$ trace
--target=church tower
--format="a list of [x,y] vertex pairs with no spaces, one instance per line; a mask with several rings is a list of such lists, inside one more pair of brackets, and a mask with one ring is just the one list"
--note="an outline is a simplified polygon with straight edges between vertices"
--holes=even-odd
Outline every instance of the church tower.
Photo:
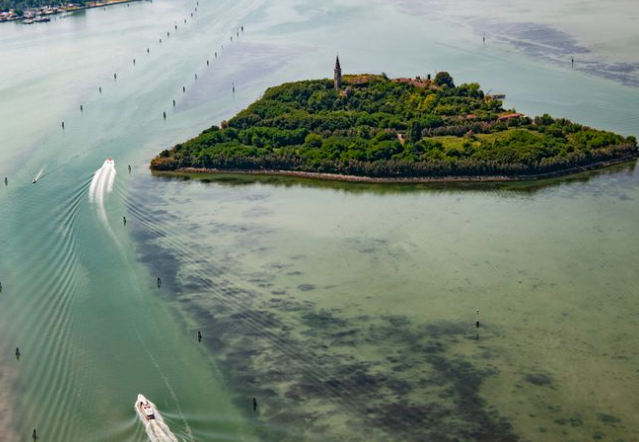
[[334,87],[336,90],[340,90],[342,85],[342,73],[339,58],[337,55],[334,71]]

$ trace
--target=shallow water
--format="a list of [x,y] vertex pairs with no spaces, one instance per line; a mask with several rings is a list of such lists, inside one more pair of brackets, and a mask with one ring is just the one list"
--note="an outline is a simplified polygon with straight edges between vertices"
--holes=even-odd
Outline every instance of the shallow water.
[[[185,220],[168,237],[148,241],[174,253],[174,259],[181,263],[175,276],[181,289],[177,298],[191,306],[207,334],[213,336],[211,344],[240,393],[258,392],[269,401],[262,417],[277,440],[295,440],[301,433],[310,439],[339,439],[353,429],[363,439],[455,440],[473,434],[472,440],[516,440],[512,432],[529,440],[584,440],[600,433],[613,440],[636,437],[635,396],[627,392],[639,388],[634,376],[636,352],[630,343],[637,332],[636,297],[633,256],[638,247],[633,215],[638,194],[635,167],[624,167],[567,184],[553,183],[538,189],[447,190],[399,186],[384,189],[358,185],[312,185],[287,179],[257,180],[230,176],[232,184],[172,180],[158,184],[172,218]],[[177,203],[179,191],[201,204]],[[481,310],[479,336],[474,326],[476,308]]]
[[[35,427],[43,441],[142,441],[147,437],[131,406],[139,392],[152,399],[179,440],[614,440],[639,439],[636,336],[639,328],[635,256],[639,248],[639,175],[633,164],[570,179],[531,184],[447,186],[374,186],[260,177],[214,177],[205,182],[152,176],[146,167],[151,156],[245,107],[269,86],[289,80],[330,76],[336,51],[346,72],[385,72],[394,76],[450,70],[458,81],[480,81],[485,88],[507,93],[507,104],[529,114],[545,112],[627,134],[639,134],[639,91],[626,80],[573,69],[526,51],[506,39],[482,46],[480,29],[466,18],[434,6],[432,16],[400,4],[254,0],[202,2],[191,19],[192,1],[155,1],[88,11],[41,25],[0,24],[0,175],[10,178],[0,197],[0,439],[24,441]],[[96,199],[89,200],[91,178],[111,155],[117,171],[112,193],[104,193],[105,220]],[[515,11],[506,19],[552,27],[556,18]],[[619,18],[619,7],[606,16],[590,2],[606,27]],[[618,43],[613,61],[628,62],[627,46]],[[565,30],[584,46],[591,47],[576,25]],[[624,22],[619,31],[629,40],[637,37]],[[258,397],[258,412],[251,411],[251,397]],[[475,330],[477,308],[482,326]],[[38,184],[30,181],[43,168]]]

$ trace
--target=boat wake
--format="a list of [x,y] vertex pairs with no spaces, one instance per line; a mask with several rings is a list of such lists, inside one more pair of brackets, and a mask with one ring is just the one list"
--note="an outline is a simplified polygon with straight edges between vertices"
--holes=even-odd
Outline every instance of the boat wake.
[[[189,424],[182,412],[177,395],[172,387],[168,378],[162,371],[158,362],[151,352],[149,350],[138,330],[136,329],[136,334],[142,345],[145,351],[151,360],[153,364],[162,378],[172,398],[175,402],[176,407],[182,421],[185,429],[189,438],[188,440],[192,442],[196,442]],[[183,439],[184,442],[187,442],[187,439]]]
[[145,427],[146,432],[151,442],[179,442],[175,435],[171,431],[168,426],[164,421],[157,408],[152,402],[147,399],[141,394],[139,394],[134,407],[139,418]]
[[44,171],[44,169],[43,167],[33,179],[32,181],[34,184],[39,180],[42,175]]
[[104,203],[105,194],[112,192],[116,174],[114,162],[113,158],[108,158],[103,164],[101,168],[96,171],[91,182],[89,190],[89,200],[97,205],[98,212],[102,220],[106,223],[107,219]]

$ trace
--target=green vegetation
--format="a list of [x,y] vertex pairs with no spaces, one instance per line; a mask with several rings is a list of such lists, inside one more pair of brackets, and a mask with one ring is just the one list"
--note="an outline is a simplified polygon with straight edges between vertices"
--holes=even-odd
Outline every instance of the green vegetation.
[[408,79],[390,80],[384,75],[345,76],[342,91],[334,90],[332,80],[319,80],[296,82],[268,89],[262,98],[219,127],[213,126],[194,139],[164,151],[152,161],[152,169],[173,170],[184,168],[259,170],[269,169],[383,177],[526,175],[555,172],[606,161],[637,156],[637,139],[591,128],[545,115],[532,119],[504,109],[501,102],[485,95],[477,83],[455,86],[449,73],[441,72],[433,79]]
[[0,0],[0,12],[5,12],[10,10],[14,10],[17,15],[22,15],[23,11],[31,8],[35,8],[52,5],[56,6],[61,2],[52,2],[49,0]]
[[6,12],[12,9],[15,10],[18,15],[22,15],[22,11],[29,8],[33,7],[37,7],[44,6],[51,3],[44,0],[0,0],[0,12]]

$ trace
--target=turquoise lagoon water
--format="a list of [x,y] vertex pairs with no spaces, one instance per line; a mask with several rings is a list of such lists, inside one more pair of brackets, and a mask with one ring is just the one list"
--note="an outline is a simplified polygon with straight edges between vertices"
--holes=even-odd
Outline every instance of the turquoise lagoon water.
[[[495,186],[380,186],[229,176],[200,180],[153,177],[147,164],[155,154],[244,109],[268,87],[285,81],[330,76],[336,52],[346,72],[384,72],[392,76],[422,75],[448,69],[458,81],[479,81],[485,89],[507,93],[507,104],[531,115],[544,112],[627,134],[639,134],[639,90],[634,87],[631,67],[620,77],[601,67],[604,63],[633,63],[631,46],[637,37],[623,1],[604,7],[593,3],[561,27],[560,8],[510,8],[503,23],[525,23],[536,32],[491,34],[485,47],[480,34],[499,26],[499,18],[460,7],[465,13],[431,2],[201,1],[195,14],[193,1],[154,1],[87,11],[38,25],[3,24],[0,28],[0,175],[10,181],[0,192],[0,439],[25,441],[36,427],[42,441],[142,441],[148,439],[132,408],[138,392],[155,401],[179,441],[368,440],[637,440],[639,431],[636,339],[639,331],[636,260],[639,249],[639,176],[631,164],[567,180]],[[89,198],[91,178],[108,156],[115,159],[117,177],[102,206]],[[596,68],[569,69],[558,50],[569,35],[579,47]],[[589,38],[588,19],[594,15],[617,34],[598,45]],[[555,47],[552,58],[528,49],[534,44]],[[474,330],[477,309],[483,327]],[[258,412],[251,410],[252,397],[258,398]],[[30,180],[42,169],[42,176],[35,186]]]

